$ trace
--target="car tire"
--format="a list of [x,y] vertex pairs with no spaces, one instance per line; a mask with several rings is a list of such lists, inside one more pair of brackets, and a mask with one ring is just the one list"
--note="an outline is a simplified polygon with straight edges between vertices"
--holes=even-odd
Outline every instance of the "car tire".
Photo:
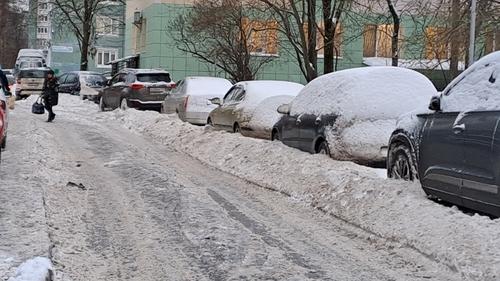
[[101,96],[99,100],[99,108],[101,112],[107,111],[106,110],[106,105],[105,105],[103,97]]
[[125,111],[126,110],[130,109],[129,108],[128,103],[126,98],[123,98],[121,101],[120,105],[120,109]]
[[321,141],[317,146],[316,153],[319,154],[326,155],[330,157],[330,150],[327,141]]
[[165,114],[166,112],[165,111],[164,104],[162,103],[160,108],[160,112],[161,114]]
[[233,133],[240,133],[241,135],[241,129],[238,123],[236,123],[235,125],[234,123],[233,129]]
[[1,149],[0,150],[5,150],[6,148],[7,139],[7,135],[6,135],[3,140],[0,146]]
[[396,145],[391,145],[388,155],[388,177],[395,179],[401,179],[407,181],[414,181],[417,177],[416,171],[416,167],[413,155],[414,155],[408,145],[402,144],[398,144]]
[[279,132],[277,130],[273,130],[271,136],[271,140],[274,141],[280,141],[280,139]]

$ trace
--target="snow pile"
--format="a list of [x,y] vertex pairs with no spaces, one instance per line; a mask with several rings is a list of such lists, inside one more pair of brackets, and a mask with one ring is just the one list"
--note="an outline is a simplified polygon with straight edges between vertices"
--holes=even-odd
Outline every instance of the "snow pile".
[[51,261],[47,258],[43,257],[36,257],[23,263],[17,268],[15,276],[8,279],[8,281],[47,281],[52,280],[52,265]]
[[384,238],[390,245],[415,249],[430,259],[441,263],[461,273],[464,280],[497,280],[500,275],[500,251],[500,225],[486,217],[467,215],[455,208],[449,208],[428,200],[425,196],[419,184],[380,179],[377,175],[378,171],[349,162],[336,161],[321,155],[311,155],[285,146],[280,143],[248,138],[235,134],[231,134],[193,126],[181,122],[173,116],[130,110],[125,112],[116,111],[105,116],[112,119],[118,119],[135,132],[148,136],[177,150],[182,151],[214,167],[265,187],[291,196],[295,201],[313,206],[363,229],[376,236]]

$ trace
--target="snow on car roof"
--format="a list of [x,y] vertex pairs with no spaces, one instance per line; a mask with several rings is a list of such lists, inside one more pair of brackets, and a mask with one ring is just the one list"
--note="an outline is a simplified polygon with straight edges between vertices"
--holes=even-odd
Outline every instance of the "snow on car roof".
[[407,69],[394,67],[365,67],[345,70],[321,76],[309,83],[292,102],[291,114],[301,114],[306,113],[319,115],[326,114],[339,114],[348,119],[355,118],[366,120],[383,119],[395,119],[400,115],[421,106],[427,106],[431,96],[436,95],[437,91],[429,79],[415,71]]
[[169,72],[161,69],[137,69],[127,68],[122,70],[125,72],[132,72],[138,74],[149,74],[156,73],[169,74]]
[[258,80],[260,81],[246,81],[237,83],[236,85],[243,85],[247,93],[245,99],[246,103],[258,104],[263,100],[269,97],[283,95],[293,96],[297,96],[300,91],[305,87],[300,84],[292,82],[284,81]]
[[185,77],[186,85],[186,94],[189,95],[197,95],[195,96],[205,95],[213,97],[217,97],[222,98],[228,91],[232,87],[232,83],[228,80],[223,78],[213,77],[208,77],[197,76],[193,77]]

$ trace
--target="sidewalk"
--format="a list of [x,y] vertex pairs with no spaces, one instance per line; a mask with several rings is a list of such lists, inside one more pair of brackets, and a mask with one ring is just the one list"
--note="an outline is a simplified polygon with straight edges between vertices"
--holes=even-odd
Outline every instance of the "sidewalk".
[[20,272],[16,275],[17,268],[22,264],[36,257],[46,257],[42,259],[37,259],[24,265],[22,270],[35,271],[43,264],[47,267],[50,243],[44,208],[43,193],[43,180],[36,175],[37,171],[33,171],[33,166],[38,166],[41,156],[33,151],[38,145],[30,130],[27,120],[16,120],[16,112],[11,115],[11,120],[7,150],[2,155],[2,161],[0,165],[0,280],[37,280],[32,275],[28,277]]

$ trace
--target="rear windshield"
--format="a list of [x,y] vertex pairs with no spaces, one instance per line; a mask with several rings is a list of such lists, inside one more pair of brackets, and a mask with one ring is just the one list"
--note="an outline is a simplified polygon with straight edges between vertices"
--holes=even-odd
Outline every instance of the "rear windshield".
[[147,83],[170,82],[171,82],[171,79],[169,74],[163,73],[149,73],[147,74],[137,74],[137,81]]
[[43,63],[39,61],[24,61],[19,64],[19,68],[31,68],[42,67],[43,65]]
[[45,78],[48,71],[49,70],[21,70],[18,76],[20,78]]
[[82,75],[81,77],[88,87],[89,86],[105,86],[107,79],[102,75]]

